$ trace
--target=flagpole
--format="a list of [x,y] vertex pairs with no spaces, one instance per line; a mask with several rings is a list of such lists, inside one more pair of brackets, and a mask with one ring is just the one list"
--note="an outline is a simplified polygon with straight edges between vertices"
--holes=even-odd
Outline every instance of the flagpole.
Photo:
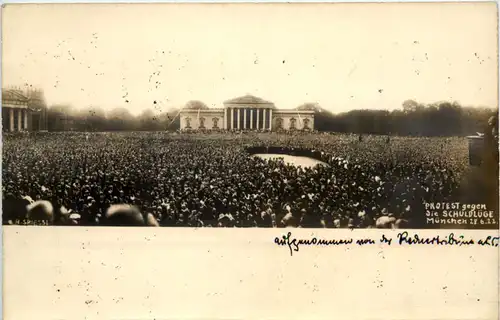
[[177,113],[170,122],[167,127],[167,131],[168,129],[178,116],[180,116],[180,114],[185,107],[185,105],[183,105],[179,110]]
[[302,125],[302,119],[298,110],[297,109],[297,113],[299,120],[299,124]]

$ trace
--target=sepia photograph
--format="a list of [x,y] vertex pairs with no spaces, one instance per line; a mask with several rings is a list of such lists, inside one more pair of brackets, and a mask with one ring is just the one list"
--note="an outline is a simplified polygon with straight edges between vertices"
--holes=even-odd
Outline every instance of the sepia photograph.
[[317,5],[293,4],[167,4],[163,5],[131,4],[7,4],[2,12],[2,225],[41,226],[130,226],[212,228],[451,229],[498,229],[498,49],[496,4],[437,4],[369,4],[361,6],[341,4]]
[[7,4],[1,7],[2,195],[2,315],[5,320],[60,319],[211,319],[488,320],[498,319],[499,172],[498,131],[498,10],[496,2],[432,3],[177,3]]

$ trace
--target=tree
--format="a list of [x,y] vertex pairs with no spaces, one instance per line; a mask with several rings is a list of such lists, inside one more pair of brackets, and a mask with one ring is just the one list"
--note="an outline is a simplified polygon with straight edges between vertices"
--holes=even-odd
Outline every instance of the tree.
[[402,105],[403,107],[403,111],[406,112],[413,112],[417,110],[417,109],[422,106],[417,102],[413,100],[409,99],[410,100],[405,100]]
[[136,129],[135,127],[134,118],[131,114],[128,109],[120,107],[115,108],[108,112],[107,116],[108,122],[108,130],[113,131],[132,130]]
[[180,126],[179,109],[172,109],[170,110],[162,113],[158,116],[160,125],[161,126],[160,130],[167,130],[174,131],[180,129]]
[[201,101],[197,100],[190,100],[192,101],[188,101],[185,106],[184,109],[188,109],[199,110],[197,109],[206,110],[210,108],[206,105],[206,104]]
[[78,115],[78,129],[82,131],[105,131],[107,127],[107,122],[106,115],[103,109],[99,107],[94,106],[91,106],[80,109]]
[[148,131],[155,131],[162,130],[162,126],[161,121],[158,115],[155,115],[153,111],[150,109],[146,109],[139,115],[138,120],[139,130]]
[[73,126],[74,118],[76,114],[74,110],[71,105],[53,105],[47,110],[48,126],[48,131],[62,131],[74,129]]
[[[406,100],[403,104],[403,108],[390,112],[386,110],[352,110],[348,112],[333,115],[327,112],[315,113],[315,128],[320,131],[332,131],[350,133],[383,134],[391,134],[417,136],[444,136],[469,135],[482,132],[485,121],[499,111],[488,108],[481,108],[463,107],[456,102],[439,102],[426,105],[413,100]],[[311,108],[311,104],[305,105],[300,108]]]
[[295,110],[300,111],[315,111],[314,120],[314,129],[320,131],[336,131],[343,132],[342,126],[343,124],[338,122],[337,119],[331,112],[324,109],[318,103],[314,102],[307,102],[302,104],[295,108]]
[[297,107],[296,110],[305,111],[312,111],[323,112],[323,110],[321,106],[318,103],[306,102]]

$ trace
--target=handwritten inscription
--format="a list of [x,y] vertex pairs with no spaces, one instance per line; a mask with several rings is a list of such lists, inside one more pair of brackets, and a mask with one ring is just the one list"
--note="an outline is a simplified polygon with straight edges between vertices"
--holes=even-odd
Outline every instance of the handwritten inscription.
[[394,243],[392,238],[388,237],[384,234],[378,241],[374,239],[366,238],[357,239],[351,238],[327,239],[323,239],[314,237],[309,239],[299,239],[292,237],[292,233],[289,232],[281,237],[277,237],[273,240],[276,245],[288,247],[291,255],[295,252],[298,252],[301,245],[310,246],[346,246],[353,245],[360,246],[381,244],[388,245],[408,246],[421,245],[456,246],[469,246],[474,245],[499,247],[500,237],[496,236],[489,236],[479,239],[466,238],[462,235],[457,236],[453,232],[446,236],[422,237],[417,234],[410,234],[406,231],[397,234]]
[[425,203],[426,223],[430,225],[470,225],[490,225],[492,226],[498,224],[494,211],[488,210],[485,204],[462,204],[458,202],[452,203]]
[[407,244],[410,245],[420,244],[439,245],[456,245],[460,246],[465,245],[471,245],[475,242],[471,239],[464,239],[463,235],[456,237],[452,232],[446,237],[440,237],[439,235],[431,238],[427,238],[421,237],[417,234],[409,235],[407,231],[397,234],[398,244],[401,245]]

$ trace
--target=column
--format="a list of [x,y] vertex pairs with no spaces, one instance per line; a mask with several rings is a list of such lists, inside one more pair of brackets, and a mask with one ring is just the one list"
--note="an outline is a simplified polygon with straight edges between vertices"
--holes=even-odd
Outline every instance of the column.
[[[265,118],[267,121],[269,119],[270,122],[269,116],[270,112],[269,114],[269,109],[266,110],[267,116]],[[269,125],[264,125],[264,128],[266,128],[266,131],[269,127]]]
[[22,110],[20,109],[18,109],[18,119],[17,117],[18,123],[18,131],[22,131]]
[[222,129],[227,129],[227,121],[228,123],[227,114],[227,108],[224,108],[224,119]]
[[259,113],[260,109],[256,109],[256,114],[257,112],[256,119],[256,129],[259,129]]
[[273,124],[272,119],[273,121],[272,116],[272,109],[270,109],[269,112],[270,116],[269,117],[270,121],[269,126],[269,130],[272,130],[272,122]]
[[262,125],[262,129],[264,129],[265,131],[266,127],[266,122],[265,124],[266,118],[266,109],[263,109],[262,112],[262,121],[263,121]]
[[241,123],[240,118],[240,108],[238,108],[237,111],[237,129],[241,129],[240,124]]
[[28,128],[28,110],[24,110],[24,128],[27,132]]
[[269,112],[265,112],[269,110],[265,109],[263,111],[263,129],[265,130],[267,129],[266,122],[267,117],[266,114],[266,113],[268,113]]
[[265,129],[265,109],[261,109],[260,111],[262,120],[261,119],[262,123],[260,127],[261,131],[263,129]]
[[263,118],[265,119],[269,119],[269,124],[267,127],[265,123],[264,125],[264,128],[269,129],[269,125],[271,124],[271,120],[270,116],[271,114],[271,110],[269,109],[266,110],[267,116]]
[[243,109],[244,117],[243,129],[247,129],[247,109],[245,109],[247,108]]
[[252,108],[250,111],[250,129],[253,129],[253,115],[254,111]]
[[9,108],[9,131],[14,131],[14,110],[13,108]]
[[230,121],[231,127],[230,129],[234,129],[234,108],[231,108],[231,117]]

